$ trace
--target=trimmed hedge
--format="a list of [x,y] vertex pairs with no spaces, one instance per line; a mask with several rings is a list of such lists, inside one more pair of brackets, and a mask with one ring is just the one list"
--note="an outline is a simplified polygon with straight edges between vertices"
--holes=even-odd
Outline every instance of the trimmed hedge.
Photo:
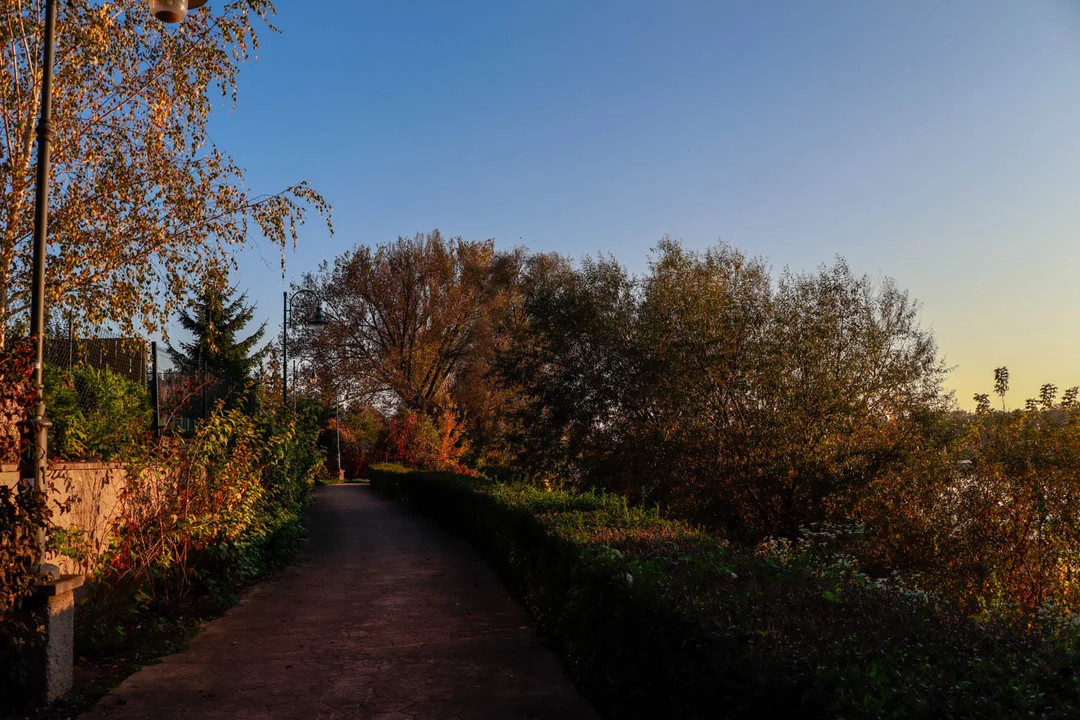
[[974,625],[922,595],[866,579],[841,558],[806,545],[754,552],[730,549],[715,536],[628,505],[623,497],[544,490],[527,485],[384,465],[370,469],[374,488],[405,502],[471,542],[526,605],[563,660],[576,685],[610,718],[800,717],[805,718],[942,718],[1075,717],[1080,699],[1080,655],[1071,626],[1058,626],[1055,634],[1036,634],[1015,629]]

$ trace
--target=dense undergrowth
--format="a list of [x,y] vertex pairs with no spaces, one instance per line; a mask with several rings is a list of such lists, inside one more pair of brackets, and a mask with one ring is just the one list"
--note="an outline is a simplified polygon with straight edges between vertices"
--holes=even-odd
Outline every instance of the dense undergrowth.
[[885,580],[873,581],[856,571],[851,560],[838,551],[859,528],[805,528],[798,542],[769,541],[752,550],[733,548],[714,535],[630,505],[621,496],[542,489],[535,486],[383,465],[371,469],[372,486],[405,501],[470,540],[525,603],[562,657],[576,683],[605,714],[613,718],[818,717],[866,718],[1073,717],[1078,712],[1080,655],[1071,625],[1047,623],[1036,632],[1005,623],[979,624],[964,618],[945,602]]
[[[287,557],[303,534],[310,491],[323,460],[316,444],[318,429],[312,416],[287,412],[250,414],[220,409],[186,441],[169,440],[131,460],[113,542],[106,554],[90,559],[90,589],[81,607],[77,633],[77,651],[81,656],[108,653],[128,646],[132,633],[175,633],[171,619],[227,605],[242,585],[266,573]],[[67,553],[80,558],[77,538],[68,538]]]
[[[140,665],[179,648],[200,624],[233,604],[244,587],[284,563],[303,536],[311,488],[325,469],[324,454],[318,443],[320,428],[318,408],[304,405],[299,411],[266,403],[245,412],[220,405],[189,437],[169,436],[154,439],[147,430],[145,394],[105,371],[78,371],[71,383],[54,382],[51,390],[58,420],[56,451],[120,462],[127,472],[116,515],[111,521],[111,542],[103,554],[90,543],[84,529],[50,527],[49,510],[37,495],[0,490],[0,710],[27,710],[36,690],[28,685],[28,672],[43,637],[41,619],[32,614],[31,593],[38,550],[32,535],[38,527],[48,530],[49,548],[73,560],[88,577],[77,610],[75,655],[100,678],[61,703],[56,710],[78,712]],[[21,351],[0,356],[0,379],[7,381],[0,398],[0,410],[18,419],[29,403],[27,352]],[[0,454],[7,463],[17,458],[19,438],[0,437]]]

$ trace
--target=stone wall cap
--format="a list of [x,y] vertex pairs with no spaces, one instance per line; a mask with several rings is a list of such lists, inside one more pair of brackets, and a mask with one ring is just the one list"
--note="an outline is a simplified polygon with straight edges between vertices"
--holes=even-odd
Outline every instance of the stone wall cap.
[[[66,470],[122,470],[127,468],[129,464],[121,462],[84,462],[53,460],[49,460],[48,465],[49,469]],[[0,466],[0,472],[7,473],[19,472],[19,463],[2,463]]]
[[48,467],[60,470],[120,470],[128,468],[128,464],[121,462],[83,462],[71,461],[53,460],[48,463]]
[[83,585],[85,581],[85,576],[80,574],[72,574],[68,575],[63,575],[53,582],[35,585],[35,595],[42,597],[50,597],[62,595],[73,591]]

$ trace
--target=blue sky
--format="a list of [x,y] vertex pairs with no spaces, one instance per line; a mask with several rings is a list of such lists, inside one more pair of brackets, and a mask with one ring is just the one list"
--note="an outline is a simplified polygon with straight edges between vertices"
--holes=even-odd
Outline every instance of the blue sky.
[[[923,304],[923,323],[935,330],[961,404],[969,407],[972,393],[991,390],[993,367],[1010,366],[1016,406],[1046,381],[1064,387],[1080,383],[1080,285],[1075,281],[1080,253],[1080,7],[1074,0],[970,0],[709,2],[594,0],[532,2],[279,1],[279,35],[265,34],[259,61],[242,72],[238,107],[215,113],[210,134],[246,168],[251,187],[270,192],[302,179],[310,181],[334,206],[335,237],[310,221],[299,248],[287,256],[289,280],[356,245],[430,230],[569,254],[612,253],[633,271],[644,270],[650,248],[665,232],[696,248],[724,240],[781,268],[808,270],[841,254],[860,272],[892,277]],[[280,324],[282,280],[277,253],[264,243],[243,253],[239,282],[274,329]]]

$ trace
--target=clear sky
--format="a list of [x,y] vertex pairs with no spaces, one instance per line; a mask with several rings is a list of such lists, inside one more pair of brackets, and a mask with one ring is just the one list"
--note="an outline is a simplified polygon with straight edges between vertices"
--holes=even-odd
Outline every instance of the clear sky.
[[[215,114],[210,133],[248,172],[249,185],[263,192],[306,178],[334,204],[335,237],[313,220],[287,259],[289,280],[354,246],[430,230],[575,255],[609,251],[633,271],[644,270],[650,248],[665,232],[696,248],[724,240],[781,268],[808,270],[841,254],[861,272],[892,277],[923,304],[923,323],[935,331],[961,405],[970,407],[973,392],[991,392],[994,367],[1008,365],[1014,382],[1010,403],[1018,406],[1042,384],[1080,385],[1080,237],[1080,4],[1074,0],[825,1],[535,0],[531,2],[278,0],[280,35],[265,34],[259,61],[242,72],[238,108]],[[285,286],[274,249],[265,245],[243,253],[239,282],[276,333]]]

